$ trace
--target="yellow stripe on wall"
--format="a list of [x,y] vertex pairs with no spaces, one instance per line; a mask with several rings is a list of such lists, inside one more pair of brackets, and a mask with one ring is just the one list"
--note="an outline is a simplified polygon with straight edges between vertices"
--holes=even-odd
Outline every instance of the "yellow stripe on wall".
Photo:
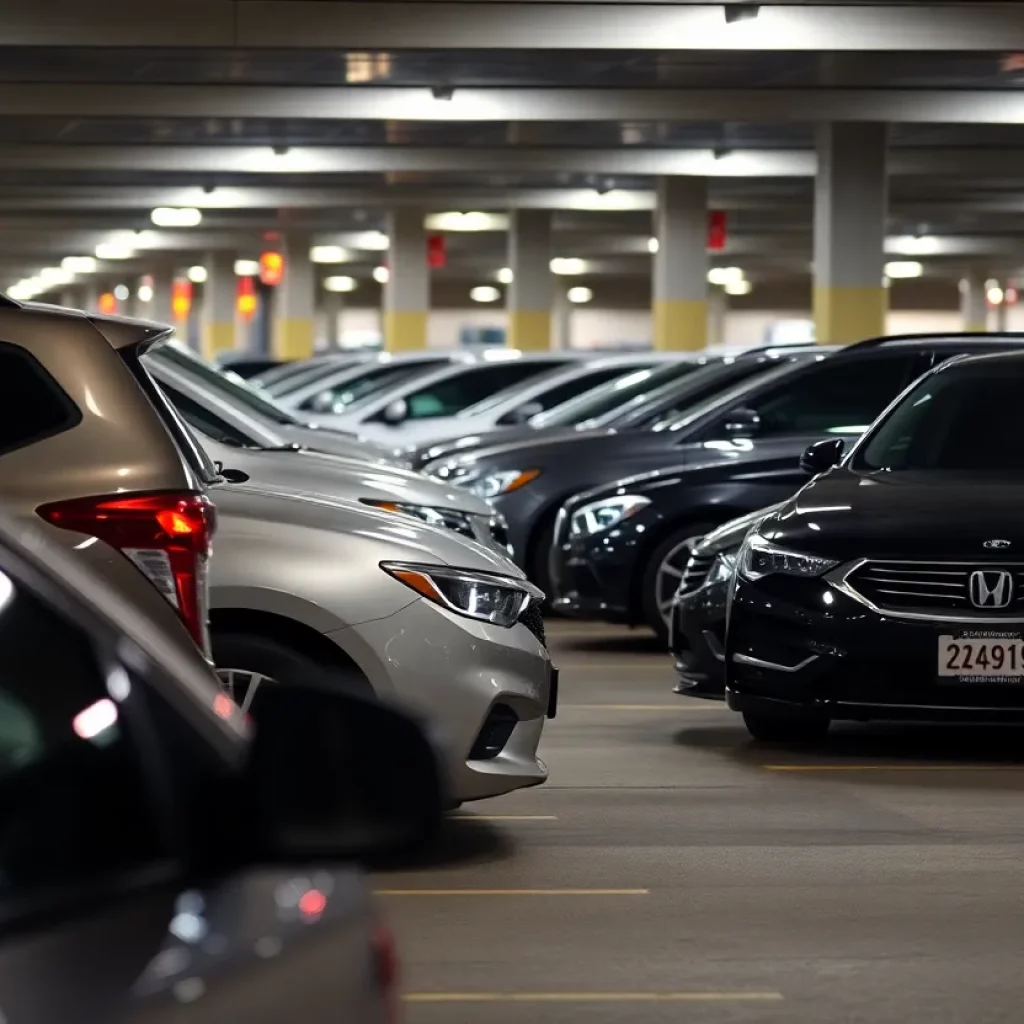
[[274,325],[273,342],[274,355],[278,358],[287,360],[308,358],[313,355],[314,349],[315,324],[313,318],[287,318],[277,320]]
[[691,351],[703,349],[707,343],[708,310],[706,300],[656,300],[653,304],[654,336],[654,349],[665,351]]
[[217,321],[202,323],[202,352],[205,358],[211,359],[223,351],[234,349],[236,341],[234,321]]
[[383,322],[384,328],[384,348],[390,351],[407,351],[425,349],[427,341],[427,311],[393,311],[384,312]]
[[888,302],[887,290],[883,287],[855,287],[817,286],[814,290],[814,317],[817,342],[821,344],[846,344],[883,335],[885,331]]
[[545,351],[551,348],[552,318],[550,311],[513,310],[508,313],[508,330],[507,343],[509,347],[527,351]]

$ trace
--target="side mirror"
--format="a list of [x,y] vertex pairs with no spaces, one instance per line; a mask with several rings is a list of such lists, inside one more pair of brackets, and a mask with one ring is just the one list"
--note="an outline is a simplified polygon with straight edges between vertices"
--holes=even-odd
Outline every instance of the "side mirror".
[[381,413],[381,417],[384,422],[390,425],[397,425],[403,422],[408,416],[408,403],[403,399],[397,399],[385,406]]
[[761,425],[761,418],[755,410],[749,408],[741,407],[727,413],[723,426],[725,433],[731,436],[749,437],[758,433]]
[[839,463],[844,455],[845,443],[842,438],[829,438],[815,443],[809,446],[800,457],[800,468],[810,475],[816,475],[827,471]]
[[364,861],[419,850],[432,842],[440,826],[445,804],[439,763],[432,744],[415,720],[374,700],[316,687],[265,684],[257,691],[250,707],[257,728],[240,794],[243,826],[239,859],[250,864],[261,859],[274,863],[322,859]]
[[312,409],[316,412],[326,414],[330,414],[334,409],[334,398],[332,392],[328,391],[323,391],[314,396],[312,402]]

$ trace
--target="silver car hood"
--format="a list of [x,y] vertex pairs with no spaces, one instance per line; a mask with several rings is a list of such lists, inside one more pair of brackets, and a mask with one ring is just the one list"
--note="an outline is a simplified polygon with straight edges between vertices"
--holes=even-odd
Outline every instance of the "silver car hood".
[[309,451],[265,451],[231,447],[204,436],[201,441],[210,458],[228,468],[240,470],[249,475],[251,483],[257,487],[279,488],[314,497],[352,501],[363,499],[398,502],[457,510],[468,514],[491,517],[495,511],[486,501],[465,490],[412,471],[362,459]]
[[386,464],[400,466],[408,465],[407,459],[393,449],[367,438],[323,428],[298,424],[274,424],[273,429],[288,441],[319,452]]
[[[261,575],[257,563],[274,561],[273,530],[265,529],[275,524],[294,530],[303,528],[365,539],[374,558],[425,562],[493,572],[524,579],[525,574],[512,560],[493,550],[450,530],[431,526],[418,520],[377,510],[355,501],[297,492],[286,487],[247,483],[216,485],[209,493],[216,506],[218,526],[214,541],[215,556],[211,561],[211,583],[218,584],[218,546],[238,541],[247,547],[246,560],[252,565],[254,575]],[[245,519],[258,525],[262,541],[258,546],[259,557],[253,557],[250,542],[256,539],[253,531],[245,529]]]

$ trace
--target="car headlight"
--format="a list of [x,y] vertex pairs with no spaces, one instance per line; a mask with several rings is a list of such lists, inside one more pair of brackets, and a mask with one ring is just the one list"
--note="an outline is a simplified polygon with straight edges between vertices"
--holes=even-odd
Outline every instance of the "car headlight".
[[513,626],[532,601],[543,601],[543,593],[525,581],[499,574],[434,565],[398,562],[381,562],[380,568],[425,598],[460,615],[508,628]]
[[361,499],[364,504],[386,511],[412,516],[434,526],[444,527],[474,539],[476,535],[469,515],[458,510],[413,504],[371,499]]
[[541,474],[539,469],[528,469],[526,470],[511,470],[484,475],[474,479],[459,479],[455,476],[449,479],[458,486],[462,486],[479,497],[486,499],[491,499],[517,490],[537,478]]
[[739,548],[721,552],[715,557],[711,565],[706,578],[706,584],[712,584],[730,580],[737,567]]
[[617,525],[627,518],[635,514],[650,504],[650,499],[637,495],[623,495],[598,500],[582,506],[573,512],[570,522],[570,535],[575,536],[588,536],[604,531]]
[[757,533],[749,535],[739,551],[738,571],[743,578],[754,581],[770,575],[786,575],[809,578],[819,576],[838,565],[838,561],[786,549],[776,545]]

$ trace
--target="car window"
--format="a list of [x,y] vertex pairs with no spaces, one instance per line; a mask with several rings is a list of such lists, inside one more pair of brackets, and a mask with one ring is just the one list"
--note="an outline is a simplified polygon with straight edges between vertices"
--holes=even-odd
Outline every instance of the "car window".
[[86,887],[92,896],[95,884],[162,861],[168,854],[140,764],[124,724],[123,710],[109,690],[88,634],[67,621],[0,571],[0,916],[8,918],[60,900]]
[[[417,361],[408,363],[386,363],[345,379],[336,384],[319,389],[302,401],[299,408],[306,411],[340,414],[347,411],[349,406],[424,372],[436,364]],[[444,365],[445,360],[439,360],[438,365]]]
[[1002,361],[958,367],[927,378],[906,395],[857,451],[853,468],[870,471],[933,470],[1018,474],[1024,470],[1024,448],[1019,441],[1024,435],[1024,403],[1019,399],[1024,381],[1024,362]]
[[21,348],[0,342],[0,453],[13,450],[62,432],[78,424],[81,419],[81,413],[70,398],[37,360]]
[[259,440],[245,433],[232,424],[165,381],[159,385],[179,413],[189,426],[203,434],[225,444],[241,446],[259,446]]
[[[807,435],[860,435],[912,379],[921,360],[919,353],[880,353],[874,356],[850,358],[834,357],[739,403],[756,436]],[[716,425],[724,431],[728,424],[737,422],[737,407],[733,406]],[[733,429],[733,435],[746,432]]]
[[510,362],[469,367],[457,374],[424,386],[404,396],[407,407],[407,419],[423,419],[453,416],[469,406],[482,400],[497,391],[514,385],[549,369],[551,365],[540,362]]
[[[620,377],[623,369],[621,365],[613,368],[609,367],[600,370],[586,371],[575,375],[570,379],[539,392],[528,400],[528,404],[536,408],[537,415],[566,402],[577,396],[600,386]],[[518,410],[513,410],[497,420],[499,424],[518,422]]]

